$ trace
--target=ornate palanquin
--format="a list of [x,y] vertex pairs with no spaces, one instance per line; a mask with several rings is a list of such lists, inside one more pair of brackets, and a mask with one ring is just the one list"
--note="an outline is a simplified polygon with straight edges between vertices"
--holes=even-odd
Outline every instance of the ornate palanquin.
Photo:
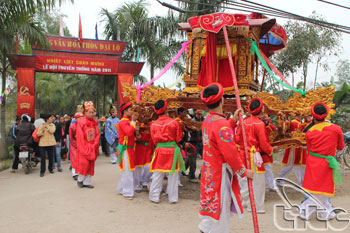
[[[265,112],[271,116],[276,116],[278,131],[272,132],[270,136],[271,144],[280,146],[286,148],[295,145],[305,145],[305,136],[303,132],[297,130],[291,133],[288,128],[292,117],[298,115],[302,117],[310,115],[310,110],[313,103],[321,101],[330,106],[332,105],[334,94],[334,87],[324,88],[309,91],[304,97],[297,93],[285,102],[273,95],[265,92],[258,92],[260,85],[258,79],[259,62],[255,54],[250,51],[251,43],[248,39],[255,41],[266,56],[270,56],[276,52],[285,48],[287,39],[286,33],[281,26],[277,24],[275,19],[270,19],[258,14],[245,15],[239,14],[234,15],[219,13],[215,14],[193,17],[189,19],[189,23],[179,23],[180,29],[186,32],[188,36],[188,41],[192,40],[192,43],[188,45],[186,57],[186,69],[183,79],[186,85],[185,89],[181,92],[177,92],[172,90],[150,86],[145,90],[141,96],[141,106],[146,106],[160,99],[167,100],[170,111],[170,115],[176,116],[176,109],[180,107],[207,110],[207,108],[198,97],[202,88],[199,81],[203,71],[204,60],[208,54],[207,41],[210,33],[216,33],[215,46],[215,54],[218,64],[220,59],[227,59],[227,54],[222,27],[226,26],[228,34],[231,52],[234,59],[235,70],[237,78],[239,93],[241,98],[242,106],[246,109],[249,100],[254,97],[259,97],[263,99],[265,107]],[[236,104],[233,86],[224,88],[224,98],[225,96],[224,109],[225,112],[234,112],[236,109]],[[130,86],[125,88],[129,96],[134,96],[136,99],[136,88]],[[199,129],[200,124],[194,125],[191,121],[187,121],[190,127],[194,126]],[[146,118],[151,117],[152,113],[140,113]],[[148,112],[154,111],[149,108]],[[138,110],[141,112],[146,110]]]

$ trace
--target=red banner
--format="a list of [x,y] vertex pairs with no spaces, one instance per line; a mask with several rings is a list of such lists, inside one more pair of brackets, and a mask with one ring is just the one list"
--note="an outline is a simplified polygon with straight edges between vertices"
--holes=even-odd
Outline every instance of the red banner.
[[114,60],[97,59],[93,59],[70,57],[66,57],[44,56],[40,56],[36,56],[35,68],[37,71],[54,72],[73,73],[90,74],[109,75],[113,75],[117,74],[118,68],[118,61]]
[[32,117],[35,117],[35,109],[34,100],[35,100],[34,96],[17,96],[17,116],[21,117],[23,113],[24,114],[27,114]]
[[[51,46],[51,50],[56,51],[60,51],[84,53],[93,53],[108,54],[121,55],[126,45],[126,42],[118,41],[93,40],[91,39],[82,39],[81,43],[78,38],[72,38],[53,36],[48,36],[46,37],[49,42]],[[35,54],[35,49],[42,49],[32,45],[33,49],[34,49],[33,53]]]
[[118,75],[118,79],[119,79],[121,83],[126,83],[132,85],[133,83],[133,74],[129,74],[119,73]]
[[34,82],[34,70],[32,69],[17,69],[17,82],[18,80],[17,86],[18,90],[17,91],[17,95],[20,96],[34,96],[35,91]]
[[19,117],[23,114],[28,114],[32,117],[36,116],[35,115],[35,99],[34,95],[35,91],[34,80],[34,70],[32,69],[16,69],[18,86],[17,97],[17,116],[20,116]]

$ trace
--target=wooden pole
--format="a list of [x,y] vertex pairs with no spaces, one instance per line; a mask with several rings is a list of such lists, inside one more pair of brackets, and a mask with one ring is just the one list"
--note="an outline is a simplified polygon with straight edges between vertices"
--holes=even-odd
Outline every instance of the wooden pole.
[[[233,80],[234,87],[236,100],[237,108],[241,108],[240,96],[238,91],[238,87],[236,74],[234,68],[231,51],[230,48],[229,40],[227,30],[225,25],[223,29],[226,46],[228,56],[230,65],[231,73]],[[254,231],[255,233],[259,233],[259,228],[257,215],[253,190],[252,184],[252,180],[247,178],[249,193],[251,207],[254,226]],[[241,125],[244,145],[244,149],[246,161],[247,163],[248,169],[251,169],[250,159],[250,155],[248,154],[247,143],[244,124],[243,118],[241,114],[239,114],[239,121]]]
[[118,80],[119,78],[117,74],[115,77],[115,82],[116,98],[116,102],[117,114],[120,119],[123,117],[119,114],[121,114],[119,108],[120,110],[119,102],[120,104],[119,93],[119,88],[120,88],[118,84]]
[[263,90],[265,78],[266,73],[266,69],[264,69],[264,71],[261,85],[260,92],[264,91]]

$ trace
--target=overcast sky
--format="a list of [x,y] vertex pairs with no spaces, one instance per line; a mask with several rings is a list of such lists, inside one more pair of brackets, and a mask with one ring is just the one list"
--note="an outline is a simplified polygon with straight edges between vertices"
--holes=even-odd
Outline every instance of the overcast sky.
[[[64,3],[61,7],[61,13],[67,15],[64,21],[73,36],[77,38],[78,32],[78,25],[79,13],[81,14],[83,33],[83,38],[95,38],[95,24],[98,23],[99,39],[104,39],[102,17],[99,15],[102,8],[106,8],[110,11],[113,11],[121,5],[130,1],[128,0],[74,0],[74,4],[68,3]],[[281,0],[254,0],[256,2],[304,16],[310,16],[314,10],[325,17],[328,22],[336,23],[341,25],[350,26],[350,22],[349,18],[350,14],[350,10],[326,4],[316,0],[295,0],[291,1]],[[150,6],[149,11],[151,16],[159,15],[161,16],[165,14],[168,9],[159,4],[156,0],[148,0]],[[342,44],[343,48],[339,58],[343,59],[350,59],[350,34],[342,34]],[[338,59],[332,58],[329,62],[332,69],[327,72],[321,72],[318,77],[320,80],[329,81],[331,74],[335,72],[335,65]],[[161,84],[164,82],[168,85],[172,84],[177,78],[171,73],[169,73],[156,84]],[[336,0],[329,0],[329,1],[350,7],[350,1]],[[149,69],[145,66],[142,71],[141,74],[149,78]],[[171,0],[161,0],[174,5],[177,5],[177,1]],[[277,22],[282,25],[287,21],[277,17]],[[314,69],[311,68],[309,74],[309,81],[314,75]],[[227,13],[237,13],[236,11],[226,10]]]

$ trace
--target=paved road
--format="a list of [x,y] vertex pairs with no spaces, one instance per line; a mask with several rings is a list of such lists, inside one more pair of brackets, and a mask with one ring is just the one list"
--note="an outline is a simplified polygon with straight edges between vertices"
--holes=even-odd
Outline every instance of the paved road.
[[[199,232],[197,226],[199,222],[198,215],[198,209],[199,205],[198,198],[187,198],[184,190],[180,196],[180,203],[173,205],[168,204],[164,194],[159,205],[148,202],[148,192],[137,193],[134,200],[126,200],[115,192],[115,188],[120,177],[121,173],[118,167],[109,163],[109,159],[101,155],[96,162],[95,175],[92,182],[95,187],[94,189],[80,189],[70,175],[68,161],[63,162],[63,173],[47,174],[42,178],[39,177],[39,167],[35,168],[28,176],[21,169],[13,175],[8,169],[0,173],[0,233],[127,233],[148,233],[152,232],[165,233],[182,232],[186,233]],[[267,193],[267,199],[266,206],[267,214],[259,216],[261,232],[281,232],[273,225],[273,203],[281,202],[276,193]],[[231,226],[231,232],[237,232],[248,233],[253,232],[251,215],[247,212],[244,218],[239,220],[237,216],[232,217]],[[350,201],[347,195],[342,195],[333,202],[339,205],[350,207]],[[194,185],[183,180],[184,185]],[[294,194],[297,201],[301,198]]]

